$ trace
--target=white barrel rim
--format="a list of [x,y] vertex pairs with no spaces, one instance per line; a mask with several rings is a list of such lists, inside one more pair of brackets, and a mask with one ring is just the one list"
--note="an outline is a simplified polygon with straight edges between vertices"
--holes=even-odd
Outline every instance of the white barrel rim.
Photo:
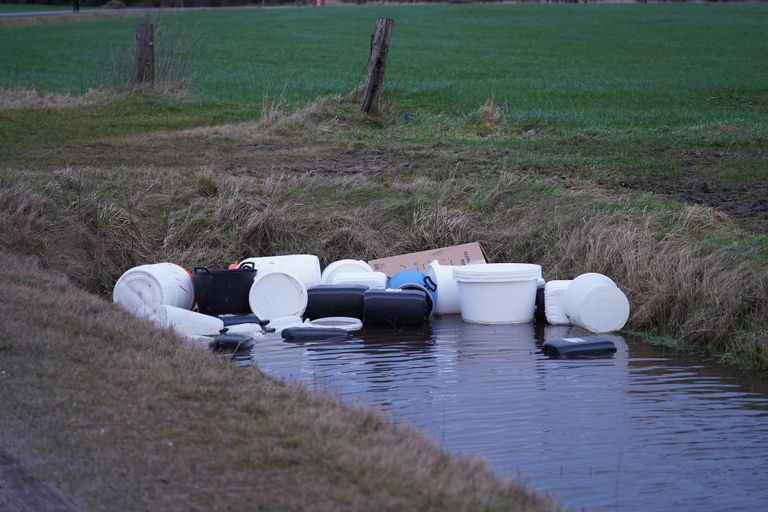
[[493,264],[460,266],[453,269],[453,274],[456,281],[469,283],[476,282],[508,282],[534,280],[538,280],[541,276],[541,266],[536,264],[518,263],[497,263]]
[[360,319],[352,317],[322,317],[310,321],[309,325],[313,327],[322,328],[337,328],[345,330],[349,332],[356,331],[362,329],[363,325],[362,321]]
[[[362,260],[344,259],[330,263],[322,272],[321,277],[321,284],[333,284],[333,278],[338,273],[361,272],[374,272],[374,269],[366,262]],[[348,271],[344,269],[348,267]]]

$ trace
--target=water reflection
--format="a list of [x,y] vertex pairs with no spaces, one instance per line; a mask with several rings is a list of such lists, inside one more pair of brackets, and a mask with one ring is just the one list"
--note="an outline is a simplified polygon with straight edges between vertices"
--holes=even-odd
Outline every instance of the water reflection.
[[540,352],[544,340],[587,334],[571,327],[483,326],[462,323],[456,316],[433,321],[431,332],[366,332],[358,338],[342,341],[288,344],[275,337],[259,340],[251,355],[264,372],[332,392],[347,402],[378,406],[395,419],[424,430],[450,452],[484,455],[499,474],[519,475],[536,487],[552,491],[561,503],[577,510],[754,510],[762,507],[768,498],[768,404],[766,390],[725,369],[690,357],[673,354],[631,338],[613,337],[618,350],[612,357],[600,359],[548,359]]

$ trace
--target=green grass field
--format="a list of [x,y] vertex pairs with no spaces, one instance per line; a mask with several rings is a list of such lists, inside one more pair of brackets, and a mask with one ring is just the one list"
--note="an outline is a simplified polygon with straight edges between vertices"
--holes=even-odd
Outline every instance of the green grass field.
[[[489,97],[520,121],[594,128],[652,128],[734,123],[765,127],[768,120],[768,5],[723,5],[554,5],[378,6],[357,8],[241,10],[193,12],[159,17],[163,30],[194,41],[192,91],[199,96],[240,104],[260,104],[265,96],[292,104],[324,95],[348,92],[364,79],[370,33],[377,17],[390,16],[395,22],[386,89],[398,109],[415,112],[464,113],[477,110]],[[55,25],[0,28],[3,50],[0,61],[5,86],[23,84],[47,91],[80,93],[103,82],[109,56],[119,54],[132,44],[137,17]]]

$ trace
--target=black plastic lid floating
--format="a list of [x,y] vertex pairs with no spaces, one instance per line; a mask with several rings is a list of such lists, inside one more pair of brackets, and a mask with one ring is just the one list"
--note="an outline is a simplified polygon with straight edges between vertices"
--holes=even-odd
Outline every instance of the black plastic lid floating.
[[543,346],[543,351],[545,355],[556,358],[599,357],[605,357],[610,356],[617,351],[615,344],[612,340],[601,336],[589,336],[587,337],[582,337],[564,338],[545,342]]

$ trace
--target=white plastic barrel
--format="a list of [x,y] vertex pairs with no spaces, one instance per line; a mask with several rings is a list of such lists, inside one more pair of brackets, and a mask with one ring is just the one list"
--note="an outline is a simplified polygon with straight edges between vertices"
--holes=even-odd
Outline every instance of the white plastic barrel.
[[185,269],[172,263],[159,263],[137,266],[127,271],[118,279],[113,291],[113,300],[129,311],[136,315],[145,317],[153,310],[162,305],[169,305],[188,310],[192,308],[194,301],[194,290],[191,277]]
[[327,284],[344,285],[365,285],[372,289],[385,289],[387,286],[387,277],[385,273],[381,272],[347,272],[343,273],[335,273],[332,281]]
[[589,273],[578,276],[570,285],[564,295],[564,304],[565,312],[573,323],[594,333],[606,333],[621,329],[627,322],[630,310],[629,303],[624,293],[608,278],[601,274]]
[[541,266],[533,264],[511,263],[499,263],[501,264],[471,265],[454,268],[453,274],[458,284],[460,309],[462,320],[469,323],[492,324],[504,324],[527,323],[533,320],[538,279],[541,277]]
[[249,293],[249,303],[253,313],[263,320],[273,320],[281,317],[292,316],[300,317],[305,311],[308,299],[307,290],[302,280],[291,273],[280,271],[270,271],[269,273],[258,275],[254,280]]
[[181,335],[192,336],[217,335],[225,327],[222,319],[169,305],[162,305],[157,308],[155,314],[149,318],[161,327],[169,327]]
[[544,288],[544,293],[545,315],[549,324],[556,325],[569,325],[572,323],[565,312],[564,303],[564,295],[572,281],[570,280],[553,280],[545,283]]
[[424,274],[431,278],[433,282],[437,285],[437,302],[435,308],[435,313],[441,315],[460,314],[459,293],[458,284],[454,277],[454,266],[448,265],[442,265],[436,260],[426,266]]
[[321,284],[321,275],[319,258],[315,255],[303,254],[287,255],[265,257],[256,257],[248,258],[239,263],[241,267],[244,263],[252,263],[257,271],[257,275],[264,274],[275,271],[281,271],[291,273],[300,279],[306,288],[309,288]]
[[323,271],[321,277],[321,284],[333,284],[336,274],[345,273],[373,272],[373,268],[364,261],[361,260],[345,259],[330,263]]

